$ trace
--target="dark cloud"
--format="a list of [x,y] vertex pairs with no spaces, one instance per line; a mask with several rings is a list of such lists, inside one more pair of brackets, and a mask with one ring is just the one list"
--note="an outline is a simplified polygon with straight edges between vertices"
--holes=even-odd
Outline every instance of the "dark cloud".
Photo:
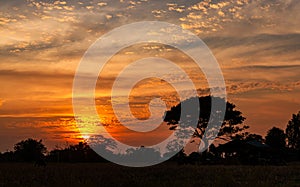
[[295,69],[295,68],[299,69],[300,72],[300,65],[272,65],[268,66],[264,65],[255,65],[253,66],[244,66],[242,67],[243,69],[254,70],[258,69],[265,70],[283,69]]

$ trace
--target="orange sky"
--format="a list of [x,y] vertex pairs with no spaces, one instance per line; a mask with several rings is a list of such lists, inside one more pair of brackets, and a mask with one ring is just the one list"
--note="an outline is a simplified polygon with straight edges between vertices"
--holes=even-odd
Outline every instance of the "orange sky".
[[[178,25],[198,35],[209,47],[220,64],[225,79],[229,101],[235,103],[247,119],[245,123],[250,126],[250,131],[264,135],[273,125],[284,129],[292,114],[300,111],[300,55],[300,37],[299,12],[300,4],[299,0],[264,0],[260,1],[240,0],[223,1],[219,0],[193,0],[189,1],[179,0],[172,1],[140,0],[105,0],[80,1],[76,0],[60,1],[11,0],[0,2],[0,115],[0,151],[10,150],[17,141],[30,137],[42,139],[51,149],[56,145],[64,146],[66,142],[77,142],[81,137],[74,121],[72,107],[72,87],[75,71],[84,53],[93,42],[105,33],[116,27],[129,23],[148,20],[165,21]],[[105,94],[111,83],[112,77],[118,70],[113,63],[118,62],[126,63],[144,56],[157,55],[179,63],[188,64],[189,59],[175,50],[164,46],[158,46],[136,45],[122,51],[111,60],[111,67],[107,67],[109,71],[100,76],[101,83],[97,85],[97,99],[98,107],[105,107],[107,99]],[[206,82],[202,75],[193,73],[193,67],[184,66],[193,76],[199,78],[194,81],[198,88],[207,89]]]

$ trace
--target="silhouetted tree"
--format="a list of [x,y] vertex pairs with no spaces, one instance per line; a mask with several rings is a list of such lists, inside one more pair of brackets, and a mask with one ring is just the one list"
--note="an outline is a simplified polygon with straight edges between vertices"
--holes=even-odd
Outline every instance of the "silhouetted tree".
[[86,159],[87,152],[90,148],[86,142],[80,142],[76,145],[71,145],[69,148],[71,160],[75,161],[76,162],[83,161],[87,160]]
[[90,147],[86,142],[79,142],[78,144],[74,145],[70,145],[67,147],[63,149],[58,149],[58,148],[51,151],[47,157],[49,161],[54,162],[105,162],[107,161],[100,156],[92,149]]
[[248,132],[243,133],[239,134],[234,137],[234,140],[241,140],[246,142],[251,141],[255,141],[260,143],[264,143],[265,142],[264,138],[260,135],[256,134],[252,134]]
[[288,147],[296,150],[300,150],[300,112],[299,110],[298,114],[293,114],[292,118],[288,123],[287,127],[286,128],[286,134],[288,142]]
[[15,153],[17,160],[22,161],[29,162],[36,161],[44,157],[45,152],[46,154],[47,149],[43,143],[42,144],[42,140],[37,140],[29,138],[30,139],[24,140],[16,144],[15,145],[14,147]]
[[264,143],[265,142],[264,138],[260,135],[256,134],[249,134],[243,139],[246,141],[255,141],[260,143]]
[[[179,123],[187,125],[192,124],[196,122],[197,126],[195,130],[194,137],[202,138],[208,125],[209,120],[211,115],[218,116],[218,111],[211,111],[212,98],[218,103],[224,104],[225,100],[223,98],[208,96],[204,97],[196,97],[188,99],[184,101],[173,107],[168,111],[166,113],[164,120],[166,122],[170,125],[170,130],[175,130]],[[223,121],[222,120],[222,125],[220,130],[218,134],[218,138],[229,140],[233,138],[249,127],[242,124],[246,117],[243,117],[241,112],[235,109],[235,105],[229,102],[226,102],[226,106],[225,117]],[[191,113],[183,114],[183,118],[180,119],[181,115],[181,105],[193,105],[194,102],[197,102],[197,98],[199,101],[200,111],[187,111]],[[193,115],[199,115],[196,117],[197,121],[190,120],[195,119]],[[220,119],[217,116],[216,119]]]
[[286,136],[283,130],[279,128],[275,127],[273,127],[273,128],[269,130],[265,138],[266,140],[266,144],[267,144],[272,147],[275,148],[280,149],[284,148],[286,144],[285,139],[286,141]]
[[16,161],[15,155],[13,151],[7,151],[3,153],[0,153],[0,162],[12,162]]

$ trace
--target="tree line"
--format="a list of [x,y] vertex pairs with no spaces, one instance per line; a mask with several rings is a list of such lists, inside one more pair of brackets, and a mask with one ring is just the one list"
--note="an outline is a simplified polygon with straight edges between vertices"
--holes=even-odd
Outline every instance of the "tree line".
[[[288,162],[300,161],[300,110],[297,114],[293,114],[291,119],[288,122],[285,130],[275,127],[270,128],[265,137],[247,132],[248,126],[242,124],[246,118],[243,116],[241,111],[237,110],[235,105],[221,98],[215,98],[211,96],[191,98],[173,107],[165,113],[164,121],[168,123],[170,131],[182,126],[186,127],[196,122],[197,124],[193,135],[195,143],[197,139],[203,139],[208,126],[209,120],[211,115],[215,115],[219,112],[213,110],[211,107],[212,100],[218,103],[225,102],[226,110],[224,119],[218,133],[217,139],[221,140],[226,143],[221,143],[217,145],[213,144],[208,147],[204,152],[194,152],[187,155],[184,149],[169,160],[174,161],[180,164],[194,164],[198,163],[207,164],[284,164]],[[54,150],[48,151],[42,140],[29,139],[18,142],[14,146],[14,151],[8,151],[0,154],[0,162],[35,162],[39,161],[46,162],[107,162],[100,156],[85,142],[80,142],[75,145],[69,145],[64,148],[55,148]],[[201,111],[182,114],[181,108],[182,104],[187,106],[195,101],[195,99],[199,101]],[[140,149],[146,149],[142,145]]]
[[41,162],[39,161],[47,162],[106,162],[106,160],[101,157],[95,152],[90,147],[86,142],[79,142],[79,144],[66,146],[65,148],[56,148],[50,151],[48,151],[46,147],[41,140],[31,139],[33,138],[28,138],[17,143],[14,147],[14,151],[8,151],[0,154],[0,162]]
[[[165,120],[170,126],[170,130],[174,130],[181,124],[188,125],[192,115],[197,115],[198,123],[194,135],[195,138],[203,139],[204,134],[208,128],[208,124],[211,115],[216,115],[219,111],[213,111],[212,107],[212,98],[217,103],[226,102],[226,110],[224,119],[221,127],[218,132],[218,135],[216,139],[222,140],[226,143],[216,145],[212,144],[207,150],[202,153],[195,152],[189,155],[183,150],[171,159],[178,161],[180,163],[193,163],[200,162],[210,164],[284,164],[288,162],[300,161],[300,111],[297,113],[292,115],[292,118],[288,122],[285,131],[277,127],[273,127],[267,131],[267,135],[263,137],[260,135],[247,132],[248,126],[242,124],[246,118],[243,116],[241,111],[237,110],[235,105],[221,98],[215,98],[211,96],[206,96],[204,97],[198,97],[189,99],[173,107],[168,112],[167,110]],[[198,99],[200,104],[200,109],[205,109],[195,114],[181,114],[181,105],[192,102],[196,99]]]

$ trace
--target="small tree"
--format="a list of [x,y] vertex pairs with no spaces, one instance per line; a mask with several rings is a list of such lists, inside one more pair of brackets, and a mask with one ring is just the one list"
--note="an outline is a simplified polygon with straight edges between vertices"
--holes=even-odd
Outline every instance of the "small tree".
[[18,160],[21,161],[30,162],[35,161],[40,159],[45,156],[43,155],[46,153],[47,149],[43,143],[42,144],[42,140],[35,140],[30,138],[22,141],[14,145],[15,154]]
[[285,139],[286,141],[286,136],[283,130],[279,128],[275,127],[273,127],[273,128],[269,130],[265,138],[266,140],[266,144],[267,144],[272,147],[275,148],[280,149],[284,148],[286,144]]
[[293,114],[292,118],[288,123],[286,129],[286,134],[288,142],[288,147],[296,150],[300,150],[300,112],[299,110],[298,114]]

